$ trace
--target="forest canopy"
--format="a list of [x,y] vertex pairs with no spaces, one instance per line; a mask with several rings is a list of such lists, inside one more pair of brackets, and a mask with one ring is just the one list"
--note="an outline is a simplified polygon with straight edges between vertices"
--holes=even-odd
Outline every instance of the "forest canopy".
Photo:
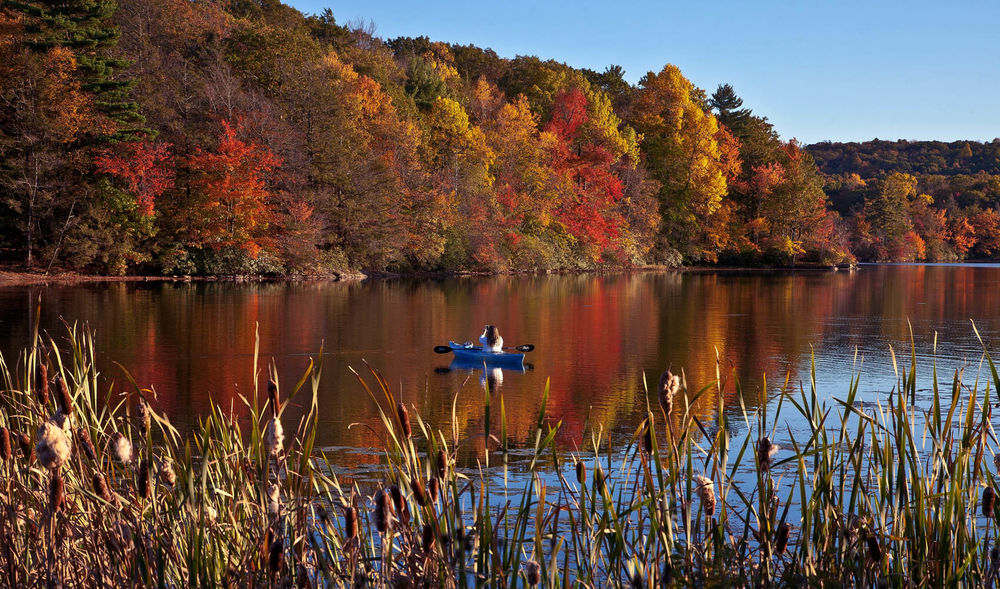
[[331,11],[308,16],[275,0],[70,0],[59,2],[2,0],[0,15],[0,260],[38,270],[57,268],[107,274],[335,274],[358,271],[526,271],[690,264],[831,264],[863,259],[956,259],[1000,253],[1000,217],[996,207],[998,153],[992,144],[913,150],[909,146],[820,144],[808,147],[780,138],[766,118],[753,112],[727,83],[708,94],[670,63],[631,85],[618,65],[596,72],[533,56],[502,57],[489,49],[416,38],[380,39],[370,28],[341,25]]

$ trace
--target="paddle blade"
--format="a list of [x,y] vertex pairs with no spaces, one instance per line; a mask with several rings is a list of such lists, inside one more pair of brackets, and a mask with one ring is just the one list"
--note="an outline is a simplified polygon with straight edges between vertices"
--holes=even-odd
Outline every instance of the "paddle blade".
[[448,346],[440,345],[434,347],[433,350],[435,353],[442,354],[451,352],[453,350]]
[[530,352],[534,350],[536,346],[529,344],[523,344],[525,345],[520,345],[515,347],[516,350],[522,352]]

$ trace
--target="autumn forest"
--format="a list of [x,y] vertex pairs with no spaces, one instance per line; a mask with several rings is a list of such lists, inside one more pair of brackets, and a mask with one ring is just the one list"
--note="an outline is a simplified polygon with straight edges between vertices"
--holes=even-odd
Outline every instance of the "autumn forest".
[[481,271],[493,272],[694,264],[762,265],[833,264],[862,260],[957,260],[1000,256],[1000,144],[908,142],[804,145],[778,136],[768,119],[745,106],[735,90],[725,82],[711,92],[695,87],[673,64],[646,74],[633,86],[617,65],[598,72],[532,56],[502,57],[491,50],[414,38],[380,39],[371,27],[339,25],[331,11],[309,17],[275,0],[69,0],[58,2],[3,0],[0,11],[0,262],[34,270],[66,269],[99,274],[331,275],[350,272]]

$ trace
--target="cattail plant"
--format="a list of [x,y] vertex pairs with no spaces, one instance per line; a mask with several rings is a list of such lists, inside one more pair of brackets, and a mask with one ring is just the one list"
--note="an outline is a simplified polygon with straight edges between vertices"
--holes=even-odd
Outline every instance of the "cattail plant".
[[142,460],[137,475],[137,484],[136,488],[140,499],[149,499],[151,492],[151,486],[149,483],[149,478],[151,467],[149,460]]
[[151,423],[151,419],[149,407],[144,399],[140,397],[137,403],[136,410],[136,414],[139,431],[144,435],[149,431]]
[[769,472],[772,465],[772,456],[781,449],[777,444],[772,444],[768,437],[764,436],[757,442],[757,448],[758,468],[761,473],[765,473]]
[[428,502],[428,498],[423,485],[419,479],[413,478],[410,483],[412,493],[417,504],[421,506],[426,506]]
[[790,526],[787,522],[783,522],[778,526],[777,535],[775,543],[775,550],[777,555],[782,555],[787,547],[790,530]]
[[993,517],[996,498],[996,492],[992,486],[988,486],[983,490],[982,497],[982,513],[984,517],[989,518]]
[[439,449],[437,453],[436,467],[438,479],[447,480],[448,461],[447,456],[443,449]]
[[645,454],[651,454],[653,450],[652,424],[650,417],[647,417],[643,424],[642,429],[643,432],[642,437],[642,448]]
[[61,469],[60,467],[55,467],[51,469],[49,492],[49,497],[51,510],[55,513],[61,511],[64,503],[65,495],[65,485]]
[[358,513],[356,508],[352,506],[344,508],[344,517],[346,536],[349,541],[358,537],[359,528],[358,519]]
[[424,524],[422,531],[421,544],[422,549],[425,554],[430,553],[435,548],[436,536],[433,526],[429,524]]
[[6,462],[10,461],[12,457],[12,449],[9,429],[5,427],[0,427],[0,459]]
[[73,407],[72,398],[67,384],[61,375],[57,374],[55,377],[58,403],[61,411],[68,416],[73,414]]
[[278,416],[280,413],[280,401],[278,387],[277,383],[273,379],[269,379],[267,383],[267,391],[273,415]]
[[71,438],[61,426],[57,425],[57,421],[53,419],[43,423],[38,431],[35,451],[39,460],[45,468],[54,469],[59,467],[69,460],[72,450]]
[[280,501],[280,487],[275,483],[270,483],[267,487],[267,498],[268,512],[272,517],[276,517],[280,515],[281,502]]
[[694,480],[696,484],[695,492],[700,498],[704,512],[710,517],[714,515],[717,501],[714,489],[714,482],[709,478],[702,475],[695,475]]
[[265,432],[263,442],[270,456],[278,457],[282,454],[284,437],[282,424],[278,417],[273,417],[268,423]]
[[539,563],[533,560],[530,560],[525,563],[525,573],[528,584],[533,587],[538,586],[541,581],[541,568]]
[[36,380],[35,389],[36,397],[40,405],[44,407],[49,403],[49,392],[48,371],[45,363],[40,363],[36,375]]
[[123,464],[128,464],[132,461],[133,453],[133,448],[131,443],[124,435],[117,431],[112,437],[111,445],[112,447],[112,452],[116,460]]
[[882,556],[882,550],[877,537],[875,534],[869,534],[866,539],[867,545],[867,556],[870,563],[877,563],[881,562]]
[[673,374],[669,369],[661,375],[657,391],[659,403],[666,416],[669,418],[673,411],[674,398],[679,391],[681,386],[681,380],[679,376]]
[[108,487],[106,479],[101,472],[94,472],[92,479],[93,487],[95,493],[107,502],[111,503],[113,499],[110,491]]
[[20,432],[17,436],[17,441],[25,460],[29,465],[36,459],[35,450],[31,443],[31,438],[26,434]]
[[97,459],[96,451],[90,435],[85,426],[79,426],[76,431],[76,435],[77,443],[87,457],[92,461],[96,461]]
[[391,499],[388,493],[383,489],[376,494],[375,501],[375,508],[374,512],[376,525],[377,530],[381,533],[386,533],[391,523],[392,513]]
[[164,455],[159,462],[158,473],[158,477],[162,484],[171,489],[176,485],[176,476],[170,458]]
[[401,402],[397,404],[397,414],[403,433],[406,438],[412,437],[412,428],[409,413],[404,404]]

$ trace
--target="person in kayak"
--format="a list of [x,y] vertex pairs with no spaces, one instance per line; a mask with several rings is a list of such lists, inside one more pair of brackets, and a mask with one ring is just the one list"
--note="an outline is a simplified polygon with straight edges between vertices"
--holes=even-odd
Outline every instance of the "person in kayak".
[[503,344],[503,339],[500,335],[498,329],[493,325],[486,325],[485,329],[479,340],[482,346],[482,350],[485,352],[502,352]]

